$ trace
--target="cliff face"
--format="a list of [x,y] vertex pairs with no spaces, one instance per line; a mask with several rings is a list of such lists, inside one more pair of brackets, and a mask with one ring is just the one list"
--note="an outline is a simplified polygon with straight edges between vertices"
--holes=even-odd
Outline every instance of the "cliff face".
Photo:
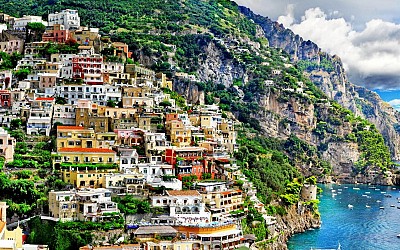
[[271,234],[271,238],[273,238],[272,243],[268,244],[258,243],[259,249],[279,249],[283,250],[287,249],[287,240],[295,234],[304,232],[311,228],[316,228],[320,227],[321,223],[319,218],[315,217],[312,211],[307,207],[300,205],[298,206],[291,206],[288,210],[286,215],[277,217],[277,222],[275,225],[268,227]]
[[326,95],[352,111],[356,114],[368,120],[375,125],[385,138],[386,145],[389,146],[393,159],[400,160],[400,135],[394,125],[400,124],[400,114],[387,104],[383,102],[377,94],[362,87],[357,86],[349,82],[343,68],[341,60],[336,56],[331,56],[321,52],[321,49],[314,43],[310,41],[304,41],[300,36],[295,34],[290,30],[285,28],[280,24],[269,19],[255,14],[249,9],[244,7],[240,7],[240,11],[245,15],[261,26],[264,32],[265,36],[269,41],[271,47],[281,48],[289,54],[294,62],[301,60],[305,60],[314,62],[318,64],[324,59],[330,62],[333,66],[334,70],[330,72],[323,70],[313,70],[309,71],[309,77]]

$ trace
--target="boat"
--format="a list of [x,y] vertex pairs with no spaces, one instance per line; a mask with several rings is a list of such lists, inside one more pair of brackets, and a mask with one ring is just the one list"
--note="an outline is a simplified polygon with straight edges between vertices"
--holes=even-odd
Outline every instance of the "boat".
[[353,209],[354,206],[350,204],[348,204],[348,208],[351,209]]
[[399,209],[400,209],[400,206],[396,207]]
[[371,187],[368,188],[370,189],[375,189],[376,187],[375,186],[371,186]]
[[342,189],[338,189],[338,191],[342,191]]
[[386,194],[386,192],[384,191],[382,191],[381,194]]
[[392,205],[389,206],[394,207],[396,206],[392,204]]
[[385,209],[382,205],[380,208],[381,209]]
[[349,187],[346,186],[343,188],[347,189]]
[[337,248],[310,248],[310,250],[341,250],[341,246],[340,243],[339,243]]
[[400,238],[400,234],[398,234],[397,237]]
[[378,200],[375,202],[379,203],[382,201]]
[[353,187],[353,190],[359,190],[361,189],[357,187]]
[[364,194],[361,196],[366,197],[369,195]]
[[370,194],[370,192],[365,192],[365,194]]
[[380,189],[376,188],[375,187],[375,191],[380,191]]
[[390,194],[386,194],[383,196],[390,198],[393,196]]
[[367,205],[366,204],[366,208],[371,208],[371,206]]

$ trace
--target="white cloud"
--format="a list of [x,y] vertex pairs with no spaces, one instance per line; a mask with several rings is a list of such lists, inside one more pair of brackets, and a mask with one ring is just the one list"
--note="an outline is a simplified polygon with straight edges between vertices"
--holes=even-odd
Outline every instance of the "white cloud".
[[388,102],[388,103],[395,109],[399,111],[400,111],[400,99],[395,99]]
[[400,23],[398,15],[400,11],[400,5],[397,1],[389,0],[381,0],[378,5],[376,1],[369,0],[359,1],[351,1],[339,0],[335,1],[327,0],[310,1],[298,0],[284,1],[262,0],[234,0],[240,5],[247,6],[257,13],[277,20],[307,40],[311,40],[324,50],[332,54],[336,54],[341,57],[350,78],[354,83],[374,89],[378,88],[391,89],[400,89],[400,25],[395,23]]
[[289,23],[293,18],[292,12],[284,16],[278,17],[278,20],[282,20],[286,21],[286,26],[307,40],[311,40],[324,50],[330,53],[339,55],[342,59],[346,69],[351,77],[357,84],[366,86],[370,88],[400,88],[400,25],[378,19],[374,19],[367,22],[364,29],[357,31],[354,28],[345,18],[329,18],[327,14],[321,9],[317,7],[306,10],[300,21]]

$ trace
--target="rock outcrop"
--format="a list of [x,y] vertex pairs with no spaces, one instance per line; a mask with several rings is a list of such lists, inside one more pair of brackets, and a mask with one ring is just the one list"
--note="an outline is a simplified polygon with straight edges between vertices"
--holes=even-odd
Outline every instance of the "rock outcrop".
[[320,227],[321,223],[318,216],[309,208],[302,205],[288,207],[286,215],[282,216],[278,216],[276,224],[271,226],[268,228],[271,233],[271,237],[268,240],[272,243],[265,244],[261,242],[257,244],[259,249],[269,249],[273,250],[278,249],[283,250],[287,249],[287,242],[289,238],[295,234],[304,232],[311,228],[316,228]]
[[291,30],[285,28],[283,25],[273,21],[271,19],[254,14],[251,10],[245,7],[240,7],[240,11],[245,15],[261,26],[271,47],[281,48],[289,54],[294,62],[301,60],[305,60],[314,62],[318,64],[325,59],[333,65],[333,71],[329,72],[325,70],[310,70],[309,75],[310,79],[322,90],[326,93],[327,96],[335,100],[340,104],[374,124],[384,137],[386,145],[389,146],[392,156],[396,160],[400,160],[400,133],[396,128],[400,121],[400,114],[386,103],[374,92],[362,87],[350,83],[346,75],[341,61],[338,56],[332,56],[322,52],[316,44],[311,41],[306,41],[298,35],[294,34]]

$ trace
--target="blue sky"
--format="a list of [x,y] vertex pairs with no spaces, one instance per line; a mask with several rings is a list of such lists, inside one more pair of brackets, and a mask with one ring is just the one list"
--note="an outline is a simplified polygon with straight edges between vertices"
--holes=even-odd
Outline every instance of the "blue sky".
[[[396,0],[382,0],[378,1],[364,0],[279,0],[234,0],[240,5],[247,6],[257,13],[269,17],[282,23],[304,38],[316,42],[323,50],[341,57],[350,80],[354,83],[371,89],[390,90],[400,90],[400,2]],[[390,98],[400,99],[400,95],[394,94],[400,92],[392,91]]]

